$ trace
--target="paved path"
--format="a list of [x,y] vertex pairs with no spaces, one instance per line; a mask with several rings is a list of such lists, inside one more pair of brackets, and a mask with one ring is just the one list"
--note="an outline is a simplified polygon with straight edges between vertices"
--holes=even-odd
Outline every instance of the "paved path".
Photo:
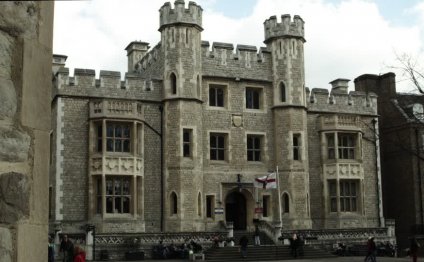
[[[362,262],[364,261],[364,257],[355,257],[352,256],[348,257],[336,257],[332,258],[312,259],[304,259],[282,260],[274,260],[274,262],[278,261],[281,262]],[[401,258],[381,257],[377,257],[377,262],[401,262],[412,261],[412,259],[408,257]],[[169,259],[167,260],[140,260],[140,262],[144,261],[159,262],[186,262],[190,260],[181,260]],[[264,262],[273,262],[268,260],[269,261],[263,261]],[[125,262],[123,261],[114,261],[117,262]],[[421,261],[420,257],[417,261]],[[257,261],[257,262],[261,262],[261,261]]]

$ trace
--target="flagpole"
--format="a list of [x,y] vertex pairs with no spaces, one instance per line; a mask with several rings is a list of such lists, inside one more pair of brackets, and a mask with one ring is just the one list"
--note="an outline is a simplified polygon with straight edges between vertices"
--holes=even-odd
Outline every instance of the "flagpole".
[[282,217],[281,210],[282,212],[281,207],[281,199],[280,186],[279,179],[278,164],[276,167],[276,180],[277,184],[278,198],[278,205],[279,217],[280,225],[282,228]]

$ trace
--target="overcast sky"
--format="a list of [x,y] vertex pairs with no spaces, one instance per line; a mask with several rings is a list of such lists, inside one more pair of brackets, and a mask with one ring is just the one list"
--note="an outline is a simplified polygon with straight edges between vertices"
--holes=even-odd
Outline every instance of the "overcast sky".
[[[394,70],[390,68],[396,63],[395,54],[407,53],[419,57],[424,53],[424,0],[248,0],[197,0],[203,9],[203,26],[202,39],[211,42],[224,42],[236,44],[254,45],[258,47],[264,46],[263,21],[275,14],[279,20],[282,14],[300,15],[305,22],[305,54],[306,86],[311,87],[330,88],[329,82],[337,78],[351,78],[350,89],[353,89],[353,79],[362,74],[381,74]],[[160,39],[159,26],[159,9],[165,1],[159,0],[94,0],[90,1],[55,1],[54,53],[68,56],[67,64],[73,76],[73,68],[95,69],[98,78],[99,70],[121,71],[122,78],[127,68],[127,61],[125,48],[131,41],[138,40],[149,42],[151,47],[155,46]],[[398,91],[407,92],[413,88],[397,71]]]

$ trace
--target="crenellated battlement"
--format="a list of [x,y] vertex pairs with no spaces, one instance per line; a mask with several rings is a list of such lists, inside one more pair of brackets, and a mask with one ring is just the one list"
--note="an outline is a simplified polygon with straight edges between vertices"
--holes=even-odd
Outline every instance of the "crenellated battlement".
[[345,92],[333,91],[329,92],[329,90],[321,88],[315,88],[310,91],[309,88],[306,88],[306,94],[308,105],[308,110],[313,111],[338,112],[342,113],[365,114],[377,114],[377,95],[374,93],[368,93],[357,91]]
[[304,35],[304,21],[299,15],[295,15],[291,21],[291,16],[287,14],[281,16],[281,23],[277,22],[277,16],[272,16],[264,22],[265,41],[263,42],[267,43],[275,38],[284,37],[293,37],[300,38],[305,42]]
[[211,59],[212,58],[221,61],[222,66],[226,64],[226,61],[233,60],[247,60],[251,61],[262,62],[266,59],[264,56],[270,54],[270,51],[265,47],[260,47],[258,52],[257,46],[245,45],[238,44],[234,50],[234,46],[232,43],[212,42],[212,49],[210,49],[210,45],[208,41],[202,41],[202,53],[204,57]]
[[166,2],[159,10],[160,14],[160,26],[159,31],[162,31],[163,28],[169,25],[176,24],[190,24],[195,26],[202,30],[202,14],[203,10],[200,5],[198,5],[194,2],[190,1],[186,10],[184,0],[176,0],[174,3],[174,8],[172,8],[170,2]]

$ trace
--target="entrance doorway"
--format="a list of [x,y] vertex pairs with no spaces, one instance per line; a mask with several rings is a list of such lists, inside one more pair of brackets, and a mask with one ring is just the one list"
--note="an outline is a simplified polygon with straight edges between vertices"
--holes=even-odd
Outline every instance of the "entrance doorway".
[[244,195],[236,191],[229,194],[226,199],[225,209],[226,219],[227,222],[233,222],[234,230],[245,230],[246,228],[247,220],[246,203],[246,199]]

